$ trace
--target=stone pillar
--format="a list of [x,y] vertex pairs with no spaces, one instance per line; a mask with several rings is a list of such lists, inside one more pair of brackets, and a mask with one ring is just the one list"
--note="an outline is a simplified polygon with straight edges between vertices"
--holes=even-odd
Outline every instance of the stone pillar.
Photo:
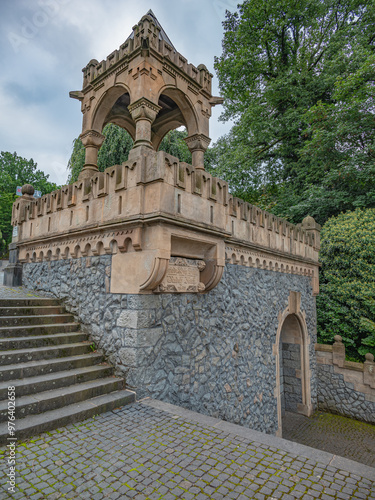
[[369,385],[371,388],[375,389],[375,368],[374,357],[375,356],[368,352],[365,356],[364,369],[364,383],[365,385]]
[[98,151],[102,144],[105,138],[102,134],[94,130],[88,130],[80,135],[80,138],[86,150],[85,163],[83,168],[79,175],[79,180],[82,180],[86,178],[90,178],[99,170],[97,164]]
[[345,346],[342,342],[342,338],[340,335],[336,335],[334,338],[335,341],[332,347],[333,357],[333,364],[338,366],[340,367],[344,367],[345,359]]
[[204,153],[208,147],[211,141],[210,138],[202,134],[195,134],[184,139],[189,149],[192,154],[192,164],[195,168],[200,170],[204,170]]
[[[17,236],[13,235],[13,242],[9,246],[9,264],[4,269],[4,274],[3,285],[11,287],[22,285],[22,263],[19,262],[18,258],[19,252],[16,241],[23,235],[19,233]],[[22,187],[22,196],[18,199],[19,207],[19,215],[20,213],[19,221],[21,222],[25,220],[26,212],[26,208],[34,198],[34,186],[27,184]],[[22,229],[20,225],[18,229]]]
[[132,117],[136,124],[136,134],[133,149],[143,146],[153,149],[151,138],[151,127],[161,107],[145,98],[141,98],[127,107]]
[[16,243],[11,243],[9,246],[9,263],[4,269],[4,277],[3,282],[4,286],[14,287],[22,285],[22,264],[18,261],[18,257],[19,251]]

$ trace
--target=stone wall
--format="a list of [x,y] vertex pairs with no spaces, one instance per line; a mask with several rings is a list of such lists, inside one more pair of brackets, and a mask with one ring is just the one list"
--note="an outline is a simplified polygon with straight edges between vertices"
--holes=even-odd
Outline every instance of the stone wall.
[[302,400],[302,394],[301,377],[296,375],[301,372],[301,362],[300,345],[282,342],[282,357],[280,360],[282,367],[282,381],[284,398],[282,411],[285,407],[285,411],[296,412],[298,411],[298,405]]
[[357,363],[345,361],[345,348],[339,335],[335,337],[336,342],[333,346],[317,344],[316,348],[317,360],[318,404],[319,409],[342,415],[359,420],[375,424],[375,367],[374,358],[371,354],[367,354],[365,363]]
[[138,295],[109,293],[111,276],[111,255],[23,264],[23,285],[63,299],[70,311],[76,314],[84,329],[90,333],[97,346],[105,352],[109,359],[126,378],[128,385],[136,390],[138,398],[149,396],[209,415],[269,433],[275,433],[278,429],[276,391],[276,363],[273,351],[278,327],[278,315],[287,308],[290,289],[301,293],[301,311],[305,312],[310,342],[309,346],[312,402],[316,402],[315,356],[316,328],[315,302],[309,277],[227,264],[221,281],[215,289],[205,294],[152,294]]

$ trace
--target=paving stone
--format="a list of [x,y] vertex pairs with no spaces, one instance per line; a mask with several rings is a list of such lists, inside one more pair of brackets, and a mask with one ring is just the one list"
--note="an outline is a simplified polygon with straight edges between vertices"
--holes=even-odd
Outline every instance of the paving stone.
[[[18,443],[18,486],[22,488],[12,498],[42,498],[48,491],[48,499],[60,498],[97,500],[129,498],[154,500],[180,498],[184,500],[209,499],[248,499],[315,500],[375,499],[374,476],[366,477],[366,470],[361,476],[360,469],[338,468],[319,462],[319,451],[314,459],[269,445],[257,443],[246,437],[225,433],[216,428],[201,424],[184,417],[174,418],[173,414],[156,409],[144,403],[138,403],[90,419],[79,425],[69,425],[60,429],[57,433],[44,434],[35,442]],[[0,476],[6,471],[6,461],[0,461]],[[64,460],[75,453],[79,460]],[[88,438],[90,442],[90,451],[84,451]],[[177,467],[173,462],[178,455],[180,460]]]

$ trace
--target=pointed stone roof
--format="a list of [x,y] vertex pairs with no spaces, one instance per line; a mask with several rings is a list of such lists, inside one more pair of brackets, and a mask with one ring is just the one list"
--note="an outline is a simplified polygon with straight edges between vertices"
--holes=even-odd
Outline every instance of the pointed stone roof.
[[[159,37],[160,40],[164,40],[165,41],[172,47],[175,52],[177,52],[176,49],[168,36],[162,27],[160,23],[155,15],[151,9],[149,9],[149,11],[142,18],[142,19],[147,16],[150,17],[155,24],[160,30]],[[134,30],[129,36],[126,41],[134,38]]]

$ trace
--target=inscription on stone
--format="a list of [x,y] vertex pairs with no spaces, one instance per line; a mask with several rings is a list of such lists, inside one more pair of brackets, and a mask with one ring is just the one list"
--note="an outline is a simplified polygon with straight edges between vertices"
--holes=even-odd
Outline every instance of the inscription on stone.
[[167,272],[162,282],[155,291],[165,293],[188,293],[186,292],[197,293],[205,291],[205,285],[200,280],[200,273],[205,267],[205,263],[204,261],[189,259],[172,257],[169,262]]

